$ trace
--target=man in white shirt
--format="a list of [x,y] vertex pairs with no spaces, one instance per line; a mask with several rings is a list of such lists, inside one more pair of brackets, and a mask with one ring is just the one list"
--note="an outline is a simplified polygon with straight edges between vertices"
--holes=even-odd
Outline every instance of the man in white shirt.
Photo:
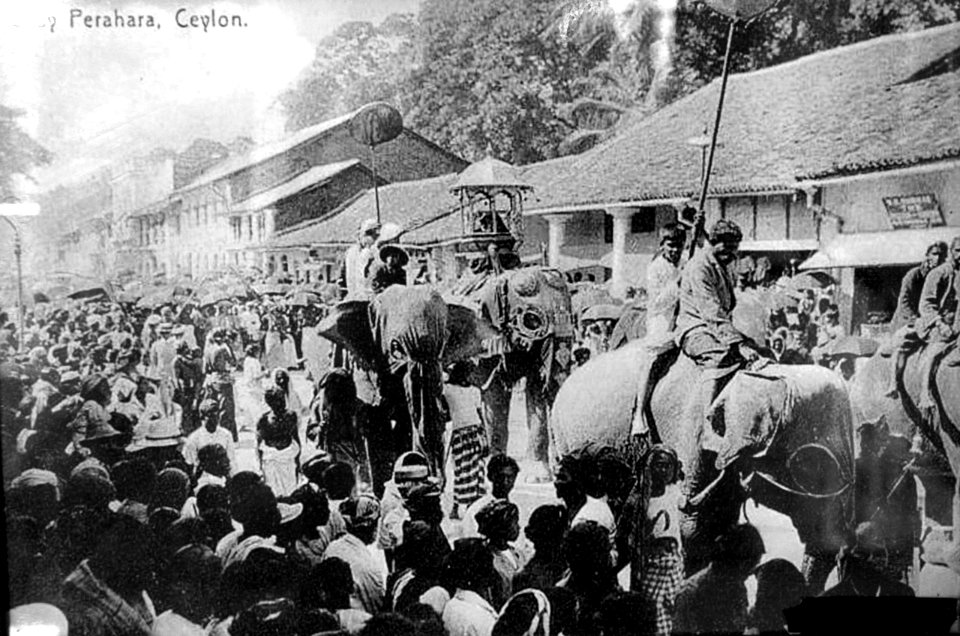
[[646,284],[647,300],[646,333],[645,339],[646,350],[641,362],[641,370],[635,409],[631,427],[631,437],[645,441],[650,432],[644,414],[644,410],[651,388],[649,378],[654,363],[659,355],[674,348],[674,336],[679,298],[681,271],[681,258],[686,236],[684,228],[675,222],[664,226],[660,230],[659,251],[648,267]]
[[174,364],[177,354],[178,341],[173,336],[173,325],[167,322],[160,325],[158,329],[159,337],[151,346],[149,363],[155,376],[164,379],[175,380],[176,376]]
[[483,539],[475,538],[465,538],[457,541],[450,556],[448,568],[456,588],[455,594],[446,604],[442,613],[442,620],[448,636],[491,636],[499,614],[489,601],[496,578],[492,554],[485,544]]
[[349,564],[354,578],[356,600],[361,609],[373,615],[382,609],[386,588],[387,567],[381,556],[371,549],[376,538],[376,532],[380,515],[380,504],[375,498],[367,495],[361,495],[354,499],[348,499],[338,507],[346,523],[347,532],[328,545],[323,557],[337,557]]
[[188,436],[182,451],[185,461],[193,468],[197,468],[199,450],[205,446],[212,444],[217,444],[225,447],[230,464],[230,474],[236,473],[236,465],[235,446],[232,435],[229,431],[218,424],[218,405],[214,400],[206,399],[201,402],[199,409],[202,425]]
[[466,510],[461,526],[461,537],[480,537],[476,516],[480,510],[493,501],[500,499],[509,501],[509,496],[514,486],[520,470],[516,460],[504,454],[497,454],[490,458],[487,465],[487,478],[491,485],[491,491],[474,501]]
[[342,285],[346,288],[347,297],[363,296],[367,291],[367,267],[376,255],[374,247],[380,232],[380,224],[374,219],[365,219],[360,226],[358,236],[358,242],[350,246],[347,250],[345,256],[342,277]]

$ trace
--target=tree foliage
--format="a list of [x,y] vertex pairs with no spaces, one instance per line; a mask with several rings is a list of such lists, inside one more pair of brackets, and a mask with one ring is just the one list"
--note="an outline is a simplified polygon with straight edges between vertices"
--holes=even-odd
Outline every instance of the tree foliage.
[[0,202],[12,202],[17,200],[15,184],[16,177],[28,177],[31,170],[36,166],[48,163],[53,159],[51,153],[29,136],[20,126],[17,120],[22,116],[22,112],[0,104]]
[[[720,75],[729,21],[699,0],[679,0],[674,12],[666,15],[657,0],[612,3],[608,0],[422,0],[419,17],[393,16],[377,28],[367,23],[348,23],[320,43],[313,67],[300,83],[282,96],[291,130],[342,114],[370,101],[387,100],[400,108],[407,126],[472,161],[487,153],[519,165],[585,149],[598,142],[625,113],[642,117]],[[779,0],[767,13],[737,27],[731,64],[734,73],[782,63],[818,51],[890,33],[925,28],[960,20],[960,0]]]
[[539,37],[549,24],[555,0],[423,0],[420,14],[424,49],[422,66],[409,79],[404,107],[408,124],[469,159],[479,159],[488,151],[499,158],[519,164],[542,160],[556,155],[559,142],[576,126],[570,117],[573,101],[583,93],[577,84],[590,64],[571,44]]
[[315,59],[311,67],[295,86],[281,94],[280,99],[287,115],[287,129],[295,130],[342,115],[372,101],[398,102],[404,81],[419,64],[420,26],[414,15],[396,13],[377,26],[367,22],[348,22],[318,43]]

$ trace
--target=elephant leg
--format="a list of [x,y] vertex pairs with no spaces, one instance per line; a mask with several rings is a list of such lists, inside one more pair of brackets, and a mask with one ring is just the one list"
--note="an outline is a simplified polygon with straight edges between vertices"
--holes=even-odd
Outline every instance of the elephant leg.
[[483,415],[489,441],[491,454],[506,454],[508,442],[509,411],[511,395],[509,388],[498,374],[490,382],[488,387],[483,391],[482,396]]
[[687,513],[681,523],[684,556],[685,576],[691,576],[708,565],[716,548],[716,539],[734,527],[738,523],[742,494],[735,479],[725,479],[699,508]]
[[433,369],[413,368],[408,370],[404,380],[407,402],[412,425],[413,449],[424,455],[427,459],[431,474],[439,478],[442,486],[444,482],[443,458],[444,454],[443,433],[439,406],[440,386],[438,368],[434,374]]
[[366,446],[370,466],[371,482],[375,493],[378,498],[382,498],[385,482],[392,479],[393,464],[396,458],[394,436],[391,424],[391,418],[388,410],[380,406],[363,404],[358,410],[356,421],[360,430],[364,431],[365,435],[363,441]]
[[544,481],[549,480],[550,475],[548,463],[549,453],[549,405],[540,373],[532,373],[527,376],[525,389],[528,432],[527,457],[535,461],[538,467],[539,474],[533,478],[538,481]]

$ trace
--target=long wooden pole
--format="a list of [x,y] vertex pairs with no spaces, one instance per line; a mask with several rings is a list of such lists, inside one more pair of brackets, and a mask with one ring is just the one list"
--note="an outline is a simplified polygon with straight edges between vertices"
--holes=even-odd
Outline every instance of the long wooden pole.
[[371,145],[372,163],[373,183],[374,181],[375,198],[377,218],[377,223],[381,224],[381,218],[379,196],[377,174],[377,168],[375,146]]
[[738,20],[734,17],[729,25],[722,71],[720,92],[713,129],[712,129],[708,155],[705,169],[703,171],[697,209],[699,214],[689,249],[689,256],[693,256],[696,249],[697,241],[704,230],[705,216],[704,207],[714,160],[718,134],[724,102],[729,73],[729,63],[731,55],[732,45],[735,30]]

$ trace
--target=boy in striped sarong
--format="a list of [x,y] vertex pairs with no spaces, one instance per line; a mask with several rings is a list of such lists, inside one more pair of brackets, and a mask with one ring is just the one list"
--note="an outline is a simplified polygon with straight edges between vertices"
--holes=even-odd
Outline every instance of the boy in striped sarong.
[[448,377],[444,389],[444,395],[449,409],[451,424],[450,451],[454,466],[454,505],[451,515],[451,519],[459,519],[461,505],[464,510],[484,495],[484,467],[489,448],[486,431],[481,417],[480,389],[470,383],[470,377],[475,365],[468,361],[461,361],[454,364],[448,371]]

